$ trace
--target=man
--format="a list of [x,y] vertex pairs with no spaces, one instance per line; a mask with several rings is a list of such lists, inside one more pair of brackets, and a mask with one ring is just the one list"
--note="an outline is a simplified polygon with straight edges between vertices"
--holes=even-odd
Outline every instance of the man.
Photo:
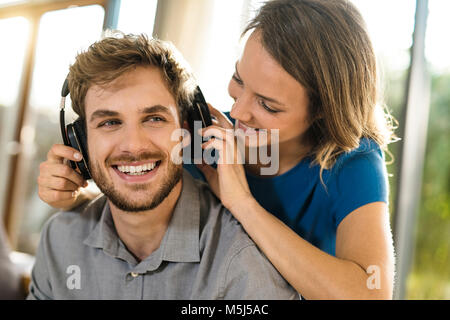
[[193,92],[192,77],[174,56],[172,48],[163,42],[141,36],[107,37],[77,56],[76,62],[70,67],[69,84],[73,108],[86,123],[90,171],[93,179],[104,194],[73,212],[62,212],[50,219],[44,228],[33,271],[29,298],[48,299],[297,299],[298,295],[282,278],[270,263],[259,251],[230,213],[219,202],[206,185],[195,180],[170,158],[172,151],[179,142],[171,139],[174,130],[180,129]]

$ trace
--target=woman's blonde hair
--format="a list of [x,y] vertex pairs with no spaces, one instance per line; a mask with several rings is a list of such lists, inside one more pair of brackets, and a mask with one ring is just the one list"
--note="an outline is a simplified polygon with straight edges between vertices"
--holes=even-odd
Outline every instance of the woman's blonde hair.
[[393,128],[390,116],[378,102],[378,84],[376,58],[363,18],[353,4],[346,0],[273,0],[266,3],[261,7],[257,15],[245,28],[243,35],[252,29],[260,33],[263,46],[279,64],[307,90],[309,99],[310,126],[305,136],[306,141],[313,147],[310,153],[321,168],[321,177],[323,169],[330,169],[340,154],[353,150],[359,146],[362,137],[373,139],[382,149],[387,150],[387,144],[393,139]]

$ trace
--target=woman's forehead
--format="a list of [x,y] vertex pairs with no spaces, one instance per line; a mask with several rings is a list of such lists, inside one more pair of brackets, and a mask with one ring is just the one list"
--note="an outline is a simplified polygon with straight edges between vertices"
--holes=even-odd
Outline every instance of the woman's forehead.
[[259,34],[254,32],[248,39],[243,53],[240,60],[236,63],[236,70],[239,76],[246,86],[254,92],[264,96],[273,97],[285,104],[290,104],[289,102],[293,100],[298,100],[300,94],[304,98],[306,91],[304,87],[280,65],[264,47]]

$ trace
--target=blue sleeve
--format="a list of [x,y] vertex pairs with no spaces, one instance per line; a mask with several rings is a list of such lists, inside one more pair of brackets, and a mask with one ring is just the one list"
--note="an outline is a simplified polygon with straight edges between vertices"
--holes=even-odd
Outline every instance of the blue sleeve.
[[183,164],[183,168],[187,171],[196,179],[206,182],[206,179],[201,171],[193,164]]
[[360,207],[373,202],[383,202],[388,203],[388,194],[389,190],[388,185],[387,174],[383,154],[378,146],[373,146],[373,142],[371,147],[363,151],[354,151],[337,161],[333,179],[331,181],[329,192],[333,202],[333,207],[332,211],[335,224],[336,229],[342,220],[350,213]]

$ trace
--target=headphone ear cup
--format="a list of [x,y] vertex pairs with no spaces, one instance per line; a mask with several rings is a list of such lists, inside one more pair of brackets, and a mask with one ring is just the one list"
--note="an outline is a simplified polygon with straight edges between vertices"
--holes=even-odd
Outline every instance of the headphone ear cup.
[[79,150],[83,157],[82,161],[76,162],[76,164],[80,171],[80,172],[85,180],[91,179],[90,171],[88,166],[89,162],[87,144],[87,137],[85,127],[82,119],[79,118],[71,124],[67,125],[67,135],[69,140],[72,147]]

